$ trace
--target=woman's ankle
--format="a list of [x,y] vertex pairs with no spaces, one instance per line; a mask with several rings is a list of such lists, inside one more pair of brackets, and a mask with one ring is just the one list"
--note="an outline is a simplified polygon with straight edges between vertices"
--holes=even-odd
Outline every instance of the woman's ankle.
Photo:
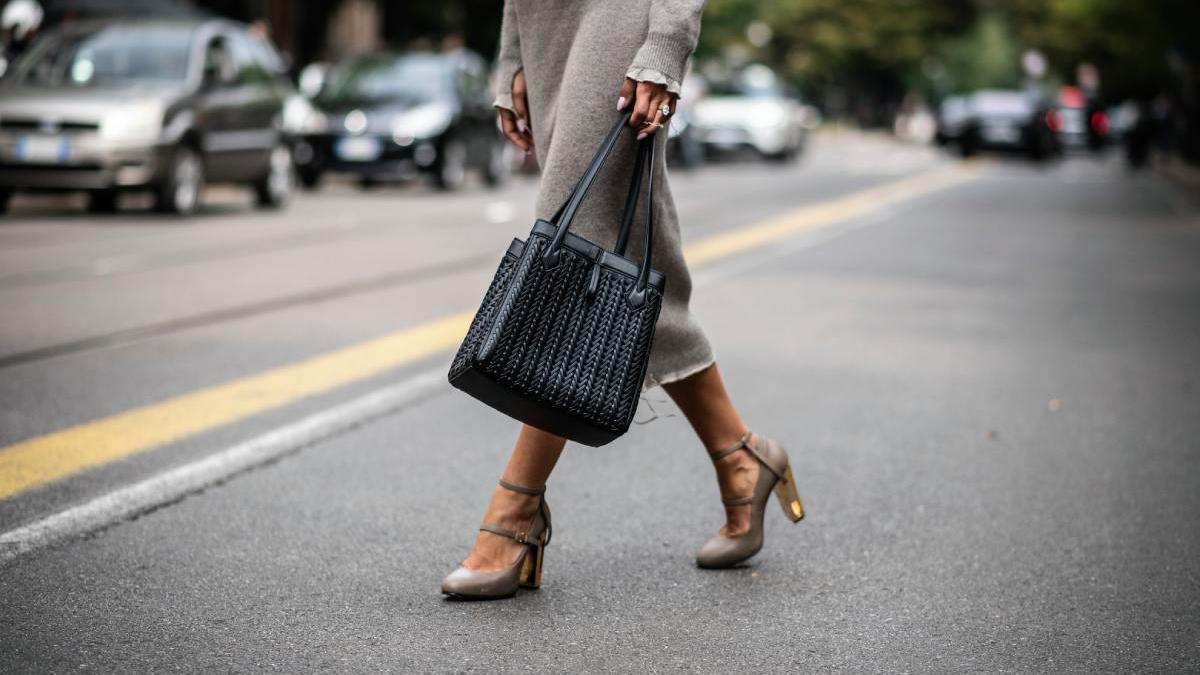
[[494,491],[485,516],[485,521],[507,526],[515,523],[526,522],[533,519],[536,515],[541,499],[541,495],[531,495],[515,492],[498,486]]

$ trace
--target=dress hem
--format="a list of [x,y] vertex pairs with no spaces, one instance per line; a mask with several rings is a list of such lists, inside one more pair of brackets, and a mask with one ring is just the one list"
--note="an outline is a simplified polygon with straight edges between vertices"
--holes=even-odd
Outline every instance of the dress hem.
[[694,366],[678,370],[658,378],[647,378],[646,382],[643,386],[642,391],[646,391],[655,387],[670,384],[684,379],[703,371],[715,364],[715,358],[710,357],[699,365]]

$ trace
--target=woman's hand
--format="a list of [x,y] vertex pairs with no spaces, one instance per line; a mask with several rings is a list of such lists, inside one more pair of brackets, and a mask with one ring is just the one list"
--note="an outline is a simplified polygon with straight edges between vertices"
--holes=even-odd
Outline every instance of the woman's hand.
[[523,70],[519,70],[512,79],[511,90],[515,111],[502,108],[498,108],[498,114],[501,127],[504,134],[510,141],[524,152],[528,152],[533,146],[532,130],[529,121],[528,105],[526,85]]
[[[677,96],[667,91],[666,85],[650,82],[640,82],[626,77],[621,87],[617,106],[618,110],[623,110],[632,99],[635,106],[629,122],[629,126],[640,131],[637,140],[642,140],[665,126],[668,116],[675,111]],[[670,112],[664,116],[662,109],[665,104]]]

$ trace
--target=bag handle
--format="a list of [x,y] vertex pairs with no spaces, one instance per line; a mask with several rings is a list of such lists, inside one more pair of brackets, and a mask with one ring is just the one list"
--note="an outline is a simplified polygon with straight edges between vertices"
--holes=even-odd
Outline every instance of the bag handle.
[[[640,192],[641,174],[645,163],[649,163],[647,195],[647,226],[643,255],[636,284],[629,297],[629,302],[636,308],[644,305],[649,277],[652,252],[653,228],[653,194],[655,147],[655,138],[646,139],[639,152],[630,193],[626,200],[625,211],[616,249],[617,255],[622,255],[627,245],[635,208]],[[550,221],[557,226],[555,234],[542,259],[542,264],[550,269],[559,263],[562,244],[577,211],[584,198],[627,124],[632,112],[632,107],[622,113],[613,128],[609,131],[580,180]]]
[[645,303],[646,291],[648,284],[652,251],[654,202],[653,198],[655,157],[656,146],[655,137],[651,136],[643,141],[646,148],[645,153],[648,166],[647,172],[647,192],[646,196],[647,224],[645,236],[643,257],[636,286],[629,296],[629,302],[635,308],[639,308]]
[[643,174],[647,153],[640,150],[636,154],[636,160],[624,209],[622,221],[614,251],[617,255],[624,256],[627,246],[636,212],[636,208],[640,194]]
[[[635,165],[631,178],[631,182],[624,209],[622,221],[614,251],[618,256],[624,256],[635,218],[646,161],[652,150],[652,144],[639,143],[636,153]],[[598,260],[593,264],[591,276],[586,289],[585,294],[590,301],[598,291],[600,272]]]
[[545,267],[554,267],[560,260],[560,249],[579,206],[613,148],[632,114],[632,105],[620,117],[614,127],[609,131],[580,180],[572,191],[567,200],[551,220],[557,227],[556,232],[542,260]]

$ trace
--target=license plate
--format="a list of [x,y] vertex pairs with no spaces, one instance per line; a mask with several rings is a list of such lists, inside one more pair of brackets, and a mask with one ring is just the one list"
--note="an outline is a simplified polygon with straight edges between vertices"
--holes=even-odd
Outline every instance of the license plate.
[[984,127],[983,134],[984,139],[991,142],[1013,142],[1019,139],[1019,133],[1017,129],[1008,125],[991,125]]
[[69,141],[66,137],[50,135],[27,135],[19,138],[15,148],[17,160],[34,163],[62,163],[68,159],[70,151]]
[[382,153],[382,145],[378,139],[368,136],[343,137],[337,142],[336,151],[338,158],[347,161],[372,161],[379,158]]

